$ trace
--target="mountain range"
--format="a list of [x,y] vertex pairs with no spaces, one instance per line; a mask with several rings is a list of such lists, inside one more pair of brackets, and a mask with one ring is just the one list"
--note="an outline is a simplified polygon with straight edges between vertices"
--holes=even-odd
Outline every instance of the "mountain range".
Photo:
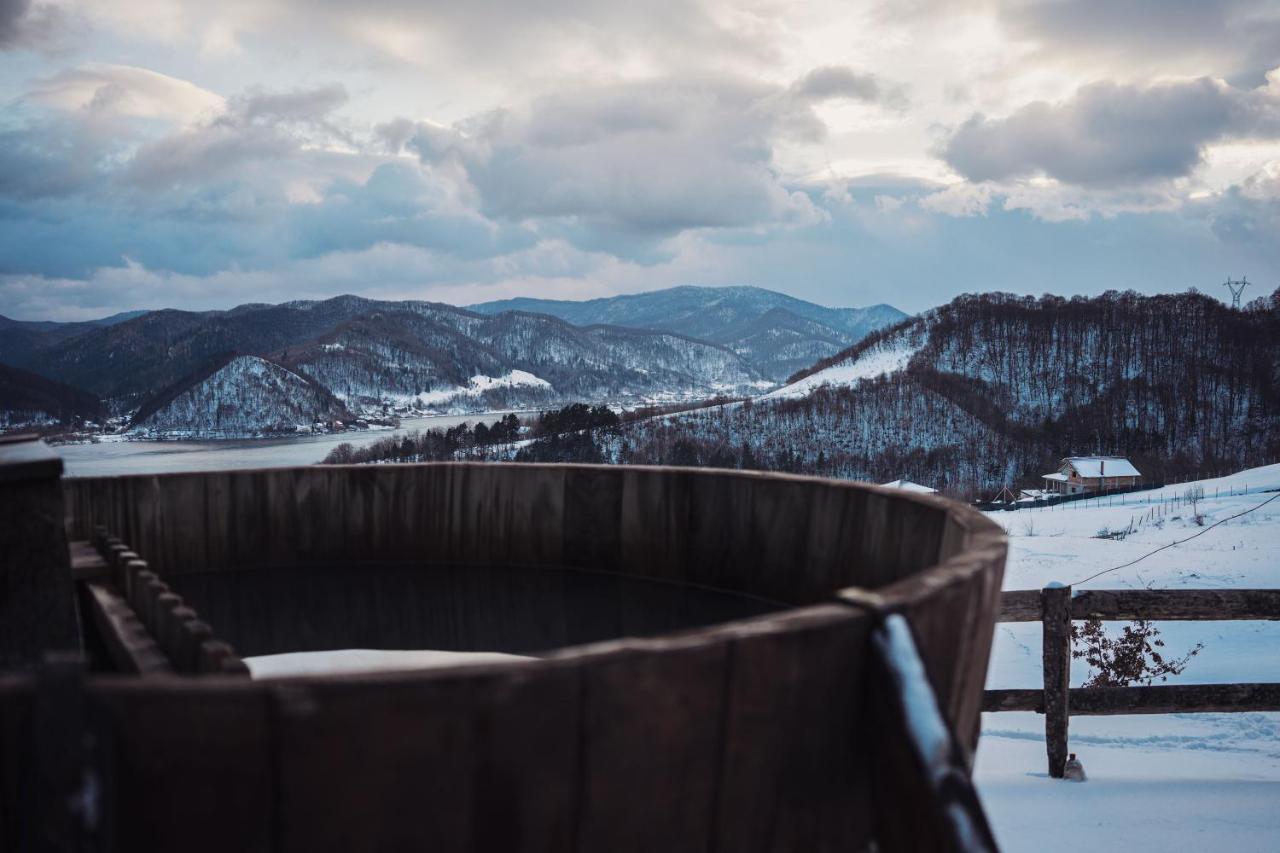
[[870,335],[861,342],[793,376],[788,384],[751,402],[631,423],[619,436],[605,436],[606,456],[620,462],[756,466],[876,481],[904,478],[959,494],[993,493],[1002,486],[1030,485],[1067,455],[1099,453],[1128,456],[1149,481],[1275,462],[1280,456],[1280,293],[1238,311],[1198,292],[1153,296],[1112,292],[1093,298],[1023,297],[1006,294],[968,295]]
[[548,314],[578,325],[603,324],[668,331],[716,343],[735,351],[764,376],[778,381],[859,341],[872,332],[906,318],[906,313],[884,303],[863,308],[829,308],[773,291],[752,287],[706,287],[682,286],[658,291],[579,301],[518,298],[470,305],[471,310],[486,314],[514,311]]
[[[758,392],[773,385],[796,364],[814,361],[797,353],[829,354],[851,339],[858,328],[887,324],[902,314],[885,306],[865,315],[854,309],[828,309],[755,288],[715,289],[699,297],[697,288],[677,288],[637,297],[618,297],[627,310],[612,311],[626,322],[573,322],[547,313],[489,306],[477,311],[421,301],[378,301],[349,296],[276,305],[248,304],[226,311],[153,310],[89,323],[24,322],[0,318],[0,361],[18,370],[0,390],[0,411],[25,411],[32,424],[63,417],[29,412],[36,380],[83,392],[117,414],[131,414],[136,429],[211,435],[275,433],[288,424],[307,424],[415,408],[466,410],[539,406],[566,400],[650,401]],[[231,391],[237,383],[268,384],[269,396]],[[182,411],[194,420],[183,429]],[[690,334],[701,329],[718,340]],[[609,300],[592,300],[593,312]],[[312,394],[318,387],[334,399]],[[660,327],[638,326],[641,318]]]

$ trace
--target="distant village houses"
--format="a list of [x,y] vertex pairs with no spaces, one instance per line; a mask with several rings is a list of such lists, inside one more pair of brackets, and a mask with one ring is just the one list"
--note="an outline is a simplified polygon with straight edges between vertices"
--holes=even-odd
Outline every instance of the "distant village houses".
[[1116,456],[1089,456],[1085,457],[1069,457],[1062,459],[1058,471],[1041,476],[1045,484],[1043,492],[1048,495],[1093,493],[1136,486],[1142,475],[1127,458]]

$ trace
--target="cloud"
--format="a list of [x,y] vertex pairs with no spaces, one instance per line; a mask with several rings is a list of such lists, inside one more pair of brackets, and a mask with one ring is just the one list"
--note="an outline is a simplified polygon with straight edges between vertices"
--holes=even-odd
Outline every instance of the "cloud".
[[1280,8],[1271,0],[1050,0],[1046,2],[1002,2],[999,17],[1014,37],[1035,40],[1043,52],[1068,61],[1105,62],[1114,66],[1139,68],[1148,75],[1159,69],[1213,69],[1222,76],[1245,75],[1254,83],[1274,67],[1280,52]]
[[953,169],[973,181],[1005,180],[1042,174],[1066,183],[1097,187],[1185,177],[1203,162],[1205,146],[1219,139],[1257,134],[1280,135],[1280,87],[1273,78],[1269,86],[1243,91],[1207,77],[1191,81],[1140,87],[1104,82],[1081,87],[1071,99],[1058,103],[1037,102],[1024,106],[1005,118],[970,117],[949,137],[940,153]]
[[907,105],[905,89],[898,84],[887,84],[874,74],[860,73],[848,67],[836,66],[825,66],[809,72],[794,83],[791,88],[796,97],[817,102],[831,99],[842,98],[869,103],[881,103],[896,109],[904,109]]
[[227,0],[216,3],[169,2],[160,11],[133,0],[95,0],[86,12],[103,28],[166,42],[181,40],[194,45],[238,43],[279,48],[282,33],[289,33],[282,56],[289,56],[294,43],[303,43],[334,67],[371,66],[431,69],[454,75],[463,66],[471,78],[522,80],[529,76],[594,75],[645,75],[697,68],[749,68],[776,61],[775,30],[764,11],[726,8],[716,0],[651,0],[645,4],[571,0],[541,0],[535,3],[512,3],[507,0],[471,0],[464,2],[405,0]]
[[985,216],[994,194],[994,188],[989,185],[961,182],[924,196],[919,199],[920,208],[952,217],[962,217]]
[[490,217],[509,220],[549,220],[573,227],[585,241],[623,232],[641,238],[660,238],[695,228],[739,228],[820,221],[822,214],[805,194],[789,188],[773,162],[773,145],[781,138],[820,139],[825,129],[807,101],[792,97],[788,90],[725,77],[694,81],[671,79],[593,87],[542,97],[522,107],[479,114],[449,129],[428,123],[394,122],[379,128],[381,139],[414,152],[427,165],[457,172],[476,193],[480,210]]
[[232,123],[279,123],[283,122],[314,123],[326,121],[330,113],[347,103],[349,97],[345,88],[338,83],[315,88],[294,90],[289,92],[270,92],[257,89],[239,97],[232,99],[227,117],[222,120]]
[[350,136],[334,119],[331,113],[348,101],[344,87],[333,85],[279,94],[257,90],[229,99],[222,111],[202,122],[141,146],[121,174],[124,182],[136,187],[156,189],[192,182],[205,183],[228,173],[246,169],[262,161],[276,161],[302,155],[303,146],[350,141]]
[[28,47],[45,48],[53,46],[65,25],[60,8],[46,4],[33,5],[31,0],[0,0],[0,51]]
[[24,98],[29,101],[64,112],[80,111],[100,116],[165,119],[180,123],[188,123],[220,113],[226,106],[225,99],[215,93],[180,79],[139,67],[108,64],[94,64],[61,72],[36,82]]
[[1274,245],[1280,232],[1280,160],[1271,163],[1239,185],[1228,188],[1208,209],[1208,218],[1213,232],[1220,240],[1235,246],[1265,244]]

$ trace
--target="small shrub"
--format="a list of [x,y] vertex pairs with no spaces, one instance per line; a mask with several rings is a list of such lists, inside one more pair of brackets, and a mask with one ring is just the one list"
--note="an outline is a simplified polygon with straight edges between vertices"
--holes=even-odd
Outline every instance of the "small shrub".
[[1149,685],[1157,680],[1166,681],[1168,676],[1181,674],[1189,662],[1204,646],[1199,643],[1179,658],[1171,659],[1166,656],[1159,630],[1148,620],[1135,620],[1124,628],[1118,637],[1109,636],[1098,619],[1071,624],[1072,658],[1085,660],[1090,665],[1090,676],[1082,686],[1093,687],[1130,686],[1134,684]]

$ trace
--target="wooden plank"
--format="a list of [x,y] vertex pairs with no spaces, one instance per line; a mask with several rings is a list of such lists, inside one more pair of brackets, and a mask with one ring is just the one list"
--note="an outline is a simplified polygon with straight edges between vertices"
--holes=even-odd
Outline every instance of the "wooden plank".
[[1002,623],[1015,622],[1030,622],[1039,621],[1041,617],[1041,597],[1039,589],[1029,590],[1006,591],[1001,593],[1000,608],[997,621]]
[[726,853],[807,850],[860,850],[868,847],[871,832],[869,760],[874,734],[862,700],[867,639],[873,617],[843,606],[822,605],[738,624],[730,651],[724,736],[719,768],[719,791],[715,806],[715,835],[710,850]]
[[984,691],[982,711],[987,712],[1020,711],[1032,711],[1043,713],[1043,689],[995,689]]
[[[1175,590],[1082,590],[1074,593],[1071,604],[1071,615],[1074,620],[1093,619],[1124,621],[1136,619],[1229,621],[1234,620],[1280,620],[1280,589],[1179,589]],[[1016,590],[1002,592],[999,622],[1026,622],[1040,620],[1039,590]]]
[[24,836],[30,838],[35,810],[31,802],[32,786],[30,780],[35,778],[33,747],[36,714],[35,680],[30,675],[0,674],[0,780],[0,849],[7,851],[25,850]]
[[0,605],[0,670],[40,666],[46,651],[81,649],[81,642],[65,527],[65,507],[59,476],[63,463],[43,442],[35,440],[11,441],[0,448],[0,519]]
[[69,542],[72,577],[76,580],[86,580],[106,577],[111,573],[111,568],[107,562],[89,542],[82,540]]
[[1072,690],[1072,714],[1094,715],[1201,712],[1280,711],[1280,683],[1239,683],[1234,684],[1184,685],[1166,685],[1080,689]]
[[1177,590],[1088,590],[1076,592],[1072,601],[1072,618],[1077,619],[1129,620],[1134,619],[1173,620],[1280,620],[1280,589],[1181,589]]
[[32,728],[34,761],[32,778],[28,780],[32,790],[30,805],[33,831],[27,850],[72,851],[86,849],[90,836],[90,815],[80,806],[89,763],[90,739],[85,737],[86,719],[83,660],[76,654],[61,652],[47,655],[45,664],[37,671],[34,722]]
[[[264,686],[240,679],[161,679],[146,681],[120,679],[99,684],[91,694],[93,711],[107,751],[102,780],[103,797],[107,813],[106,850],[181,850],[185,853],[235,851],[273,851],[274,793],[272,734]],[[337,779],[328,781],[349,790]]]
[[87,601],[91,611],[90,617],[112,662],[118,671],[149,676],[173,672],[171,663],[122,597],[104,582],[86,582]]
[[280,850],[309,852],[325,850],[546,851],[570,849],[576,787],[579,680],[572,667],[532,663],[420,673],[280,681],[271,686],[279,741]]
[[1049,776],[1062,779],[1067,758],[1069,717],[1069,685],[1071,650],[1071,589],[1068,585],[1042,589],[1042,657],[1044,696],[1046,745]]
[[[1074,716],[1095,715],[1280,711],[1280,683],[1235,683],[1202,685],[1166,685],[1090,688],[1071,688],[1070,693],[1070,714]],[[985,690],[984,697],[984,711],[1034,711],[1043,713],[1043,691],[1036,689]]]
[[583,676],[577,851],[695,851],[705,853],[712,838],[713,822],[710,805],[716,799],[723,714],[728,643],[697,634],[679,638],[606,643],[574,655]]

